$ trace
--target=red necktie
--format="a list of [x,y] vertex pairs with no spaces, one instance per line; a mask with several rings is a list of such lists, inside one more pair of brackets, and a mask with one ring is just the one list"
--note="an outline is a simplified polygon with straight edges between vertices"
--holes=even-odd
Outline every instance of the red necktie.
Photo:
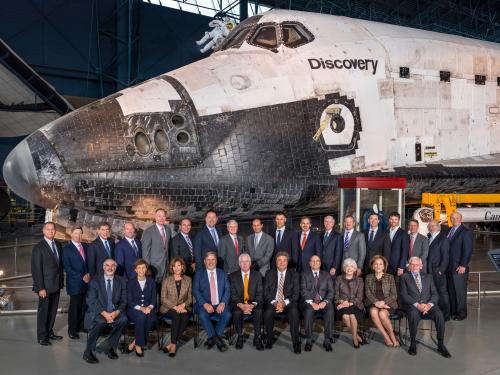
[[301,244],[301,250],[305,250],[304,249],[307,239],[307,233],[303,233],[303,238]]
[[234,241],[234,243],[236,251],[236,255],[239,255],[239,248],[237,239],[235,236]]
[[85,261],[85,255],[83,247],[81,244],[79,244],[78,249],[83,260]]

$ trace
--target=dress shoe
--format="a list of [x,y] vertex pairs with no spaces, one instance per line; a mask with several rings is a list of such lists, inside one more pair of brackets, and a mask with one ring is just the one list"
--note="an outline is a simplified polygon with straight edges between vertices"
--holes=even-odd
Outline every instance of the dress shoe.
[[114,359],[112,360],[118,359],[118,355],[117,354],[113,348],[110,348],[106,353],[109,359]]
[[361,345],[365,345],[368,344],[367,340],[363,337],[361,337],[361,341],[359,341],[360,346]]
[[417,344],[411,344],[408,350],[408,354],[414,356],[417,354],[416,345]]
[[207,349],[212,349],[215,344],[215,340],[212,336],[211,338],[208,338],[205,343],[205,346],[207,346]]
[[268,349],[272,349],[273,347],[273,340],[267,340],[266,343],[265,348]]
[[215,340],[215,344],[219,350],[219,351],[224,352],[228,350],[228,349],[227,345],[226,345],[221,337],[216,337]]
[[38,343],[43,346],[48,346],[52,345],[51,342],[47,339],[42,339],[44,340],[39,340]]
[[93,352],[94,351],[88,351],[86,350],[83,355],[83,359],[87,362],[92,364],[97,363],[99,362],[97,358]]
[[295,354],[301,354],[301,347],[300,343],[294,343],[293,346],[293,350]]
[[304,350],[307,352],[310,352],[312,350],[312,346],[311,342],[308,341],[307,343],[306,341],[305,348]]
[[140,357],[144,357],[144,353],[142,350],[141,353],[137,352],[137,350],[135,350],[135,352],[136,356]]
[[467,318],[465,317],[467,316],[461,315],[457,315],[453,317],[453,320],[456,321],[461,321]]
[[[126,345],[124,352],[124,353],[129,354],[133,352],[135,348],[133,347],[131,350],[128,345],[127,347]],[[165,353],[165,348],[163,348],[163,349]]]
[[357,344],[353,343],[353,347],[356,349],[359,349],[360,348],[360,344],[359,343]]
[[49,337],[50,340],[59,341],[63,339],[63,337],[58,335],[53,334],[52,333]]
[[439,345],[437,350],[443,357],[447,358],[451,358],[451,355],[447,349],[444,345]]
[[173,358],[174,357],[176,356],[176,350],[173,350],[169,352],[168,355],[168,356]]
[[237,338],[237,342],[236,343],[235,348],[238,349],[238,350],[243,348],[244,340],[243,336],[240,336],[240,334]]
[[256,337],[258,338],[254,339],[254,343],[253,343],[255,347],[258,351],[260,351],[264,350],[264,346],[261,338],[260,337]]
[[325,341],[323,344],[324,349],[328,352],[332,352],[332,350],[333,350],[331,345],[329,341]]
[[78,333],[70,333],[69,332],[68,337],[73,340],[77,340],[81,338],[80,337]]

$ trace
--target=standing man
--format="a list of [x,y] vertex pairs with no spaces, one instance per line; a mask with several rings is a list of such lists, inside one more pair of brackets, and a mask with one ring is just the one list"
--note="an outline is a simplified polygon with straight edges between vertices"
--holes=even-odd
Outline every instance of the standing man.
[[118,242],[115,249],[116,261],[118,265],[117,274],[123,277],[127,280],[133,279],[136,275],[134,264],[137,260],[142,258],[142,243],[135,239],[136,229],[132,222],[125,223],[123,228],[124,238]]
[[452,224],[447,236],[450,242],[450,256],[448,272],[449,284],[449,290],[451,309],[451,313],[453,320],[459,321],[467,318],[467,287],[469,271],[469,265],[473,250],[473,236],[472,231],[465,227],[462,223],[462,215],[458,212],[453,212],[450,217]]
[[261,331],[263,308],[263,287],[261,274],[257,271],[251,269],[251,258],[249,254],[244,253],[239,255],[239,263],[240,269],[230,274],[231,298],[231,303],[233,314],[233,322],[237,335],[236,349],[242,349],[244,343],[243,330],[244,316],[253,316],[254,335],[254,339],[253,343],[256,349],[260,351],[264,349],[261,336]]
[[152,271],[152,277],[156,280],[157,292],[161,296],[161,287],[163,278],[165,274],[165,270],[168,269],[169,251],[169,246],[171,235],[170,229],[166,224],[166,213],[164,209],[160,208],[155,211],[155,223],[144,231],[141,241],[142,243],[143,259],[148,262]]
[[194,256],[197,270],[201,270],[204,266],[204,261],[206,253],[211,251],[217,254],[218,250],[219,240],[222,236],[220,232],[216,227],[218,219],[217,214],[214,210],[208,210],[205,215],[205,221],[206,225],[196,234],[193,245],[194,247]]
[[104,222],[99,224],[98,231],[97,229],[98,234],[97,238],[91,243],[88,249],[87,256],[88,254],[88,269],[91,279],[99,275],[103,275],[102,263],[107,259],[115,259],[115,255],[114,251],[115,245],[114,241],[110,237],[110,225]]
[[[296,264],[293,263],[292,244],[294,239],[295,231],[291,230],[290,228],[286,228],[286,224],[287,218],[285,214],[281,212],[275,216],[276,229],[274,232],[274,254],[273,259],[275,258],[276,254],[283,251],[287,253],[289,258],[288,264],[290,268],[295,268]],[[274,259],[273,262],[273,264],[275,263]]]
[[367,253],[364,264],[364,275],[366,276],[371,272],[370,265],[369,266],[371,260],[375,255],[379,255],[383,256],[387,258],[390,254],[390,250],[391,244],[389,234],[385,233],[382,229],[379,229],[379,221],[380,223],[379,215],[375,213],[371,213],[368,218],[368,220],[370,227],[368,231],[364,233],[367,250]]
[[191,226],[191,222],[189,218],[185,218],[181,220],[179,228],[181,230],[172,239],[170,247],[171,249],[171,260],[175,257],[179,257],[183,259],[186,265],[186,274],[192,277],[196,270],[196,265],[194,256],[193,239],[190,234]]
[[71,241],[64,247],[62,252],[63,266],[66,273],[66,287],[67,293],[70,297],[70,301],[68,315],[68,334],[70,339],[80,339],[78,332],[82,331],[85,309],[85,297],[90,279],[90,275],[87,268],[87,244],[82,244],[81,240],[83,231],[81,227],[74,227],[71,232]]
[[61,247],[59,243],[54,240],[56,232],[55,224],[52,222],[46,222],[43,227],[44,238],[33,248],[31,256],[31,270],[33,282],[33,289],[39,296],[37,315],[37,339],[39,344],[45,346],[52,345],[48,339],[57,341],[61,340],[62,336],[55,335],[53,329],[57,311],[60,293],[64,283],[63,278],[63,265],[61,255]]
[[239,269],[238,259],[240,254],[247,252],[245,248],[244,242],[242,237],[237,234],[238,230],[238,223],[234,220],[229,220],[227,223],[227,229],[229,233],[221,238],[219,244],[219,248],[218,255],[220,267],[222,267],[227,274],[231,274]]
[[349,215],[344,218],[344,229],[341,240],[342,242],[343,256],[343,260],[350,258],[356,262],[357,266],[357,276],[361,276],[362,272],[366,255],[366,246],[364,236],[359,232],[355,228],[356,223],[353,216]]
[[440,225],[438,221],[433,220],[428,223],[429,236],[429,251],[427,263],[428,268],[427,271],[432,276],[439,295],[439,308],[443,313],[445,321],[450,321],[450,307],[447,283],[447,274],[449,263],[449,258],[450,246],[449,241],[445,234],[440,231]]
[[252,221],[252,228],[254,233],[247,237],[247,244],[246,248],[249,252],[250,256],[253,261],[253,268],[259,271],[263,277],[270,268],[270,264],[274,250],[273,238],[262,231],[263,225],[261,219],[257,218]]
[[329,272],[334,281],[336,277],[340,273],[340,269],[342,258],[342,250],[340,245],[340,241],[338,233],[334,229],[335,223],[335,219],[331,216],[326,216],[324,219],[324,230],[320,237],[322,241],[323,254],[322,263],[322,267],[325,271]]
[[322,256],[322,244],[319,235],[311,231],[311,219],[306,216],[302,217],[300,222],[301,232],[296,234],[294,243],[292,243],[293,257],[297,266],[297,270],[299,273],[311,270],[310,269],[310,260],[313,255],[318,256],[321,260]]
[[[387,272],[399,277],[405,272],[409,251],[409,239],[408,235],[404,230],[400,228],[400,214],[396,212],[392,212],[389,216],[389,228],[388,232],[391,240],[391,250],[388,258],[389,264]],[[396,278],[396,283],[398,282]]]
[[429,251],[429,242],[427,238],[418,232],[419,224],[417,220],[411,219],[408,224],[409,232],[409,258],[416,256],[421,258],[423,266],[422,272],[427,272],[427,259]]

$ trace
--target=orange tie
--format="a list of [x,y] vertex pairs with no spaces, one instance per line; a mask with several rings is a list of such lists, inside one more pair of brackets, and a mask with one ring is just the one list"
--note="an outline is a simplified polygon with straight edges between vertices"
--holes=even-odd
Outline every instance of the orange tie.
[[244,275],[244,303],[247,304],[249,300],[248,285],[248,275],[246,272]]
[[307,233],[304,233],[303,238],[301,244],[301,250],[305,250],[304,249],[307,239]]

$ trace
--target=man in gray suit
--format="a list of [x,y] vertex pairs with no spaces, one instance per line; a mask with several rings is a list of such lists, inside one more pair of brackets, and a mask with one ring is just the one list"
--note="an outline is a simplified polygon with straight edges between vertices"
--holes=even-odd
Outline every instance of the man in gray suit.
[[353,216],[349,215],[344,218],[344,229],[341,240],[342,242],[343,256],[343,260],[350,258],[354,260],[357,264],[357,274],[359,277],[362,273],[364,262],[366,255],[366,245],[364,235],[354,229],[356,223]]
[[238,230],[238,224],[236,220],[229,220],[227,223],[228,234],[220,238],[218,252],[218,262],[227,274],[234,272],[239,270],[239,265],[238,258],[240,254],[247,252],[245,246],[243,239],[240,235],[237,234]]
[[421,258],[423,266],[422,272],[427,272],[427,259],[429,251],[429,242],[427,238],[418,232],[419,224],[417,220],[411,219],[408,224],[410,241],[409,246],[409,259],[414,256]]
[[149,263],[155,280],[157,285],[157,293],[161,295],[161,286],[164,275],[168,265],[169,253],[169,244],[171,237],[171,230],[166,224],[166,211],[160,208],[155,211],[155,223],[144,231],[141,239],[143,258]]
[[252,221],[252,228],[254,232],[247,239],[247,243],[246,250],[247,248],[254,263],[253,268],[259,271],[263,277],[270,268],[270,263],[274,249],[274,242],[272,237],[262,231],[263,225],[261,219],[257,218]]

